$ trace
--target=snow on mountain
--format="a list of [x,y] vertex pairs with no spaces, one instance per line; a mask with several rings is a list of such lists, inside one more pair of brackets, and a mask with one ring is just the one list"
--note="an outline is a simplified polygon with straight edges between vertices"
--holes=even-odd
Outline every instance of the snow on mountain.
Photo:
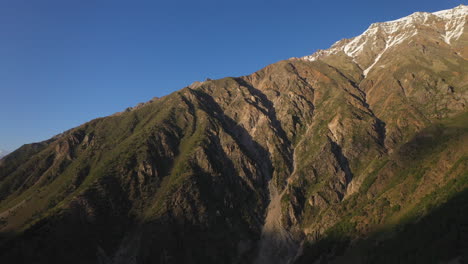
[[464,27],[466,23],[466,19],[468,12],[468,6],[464,5],[461,5],[453,9],[445,10],[436,12],[432,14],[437,16],[448,22],[445,25],[445,32],[444,39],[449,45],[451,39],[458,39],[461,35],[463,33]]
[[[313,54],[302,58],[306,60],[313,61],[324,57],[342,52],[353,59],[363,70],[365,77],[369,72],[381,58],[383,54],[391,48],[400,44],[414,36],[416,36],[422,28],[422,25],[433,28],[439,34],[439,38],[449,45],[460,37],[464,31],[468,15],[468,6],[462,5],[454,8],[433,13],[421,12],[417,12],[405,17],[391,21],[372,24],[369,28],[360,35],[351,39],[344,39],[337,42],[329,49],[325,50],[320,50]],[[368,57],[372,57],[374,60],[368,61]]]

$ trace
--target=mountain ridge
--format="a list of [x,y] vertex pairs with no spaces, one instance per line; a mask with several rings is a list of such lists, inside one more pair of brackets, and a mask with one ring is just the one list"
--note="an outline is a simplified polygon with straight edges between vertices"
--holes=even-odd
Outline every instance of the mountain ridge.
[[[93,120],[47,141],[24,146],[0,161],[0,260],[21,263],[141,263],[353,263],[447,261],[466,258],[466,213],[453,208],[463,208],[468,185],[467,150],[468,135],[466,107],[468,98],[468,64],[463,50],[467,36],[465,32],[445,43],[443,35],[422,23],[418,35],[406,32],[374,37],[380,45],[363,45],[363,51],[352,57],[343,52],[330,53],[311,60],[307,58],[291,59],[272,64],[250,75],[196,83],[171,94],[108,117]],[[410,246],[403,250],[407,239],[437,249],[422,253]],[[434,227],[444,235],[438,240],[424,235]],[[409,37],[398,44],[398,34]],[[440,217],[441,212],[450,216],[450,220]]]
[[[468,10],[468,6],[464,5],[460,5],[452,9],[445,10],[432,13],[422,12],[416,12],[406,17],[391,21],[385,22],[374,23],[360,35],[354,38],[341,40],[333,44],[331,48],[326,50],[320,50],[313,54],[308,56],[302,57],[302,59],[313,61],[325,56],[343,52],[350,57],[360,66],[365,65],[363,68],[363,75],[365,76],[379,60],[385,51],[393,46],[398,45],[418,34],[418,25],[424,24],[431,25],[436,25],[440,29],[439,38],[449,45],[451,39],[458,40],[464,31]],[[360,56],[365,46],[383,45],[379,42],[383,42],[384,47],[379,49],[373,56],[372,62],[366,62],[362,63]],[[441,24],[442,20],[444,24]]]
[[1,150],[0,151],[0,159],[9,154],[10,152],[9,151]]

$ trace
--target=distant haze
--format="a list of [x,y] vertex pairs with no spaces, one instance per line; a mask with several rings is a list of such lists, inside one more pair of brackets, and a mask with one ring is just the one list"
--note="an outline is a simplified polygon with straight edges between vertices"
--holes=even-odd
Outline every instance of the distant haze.
[[0,159],[9,154],[9,152],[4,150],[0,150]]

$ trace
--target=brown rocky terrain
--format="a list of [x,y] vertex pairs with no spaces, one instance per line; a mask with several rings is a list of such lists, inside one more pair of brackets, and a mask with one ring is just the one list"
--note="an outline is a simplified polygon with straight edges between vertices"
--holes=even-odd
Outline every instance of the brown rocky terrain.
[[396,21],[374,24],[362,35],[352,39],[339,41],[329,49],[303,58],[293,58],[270,65],[251,75],[196,83],[179,91],[108,117],[93,120],[47,141],[23,146],[0,161],[0,261],[7,263],[381,263],[419,263],[467,260],[468,218],[468,162],[468,39],[467,26],[468,8],[462,5],[453,9],[434,13],[417,13]]

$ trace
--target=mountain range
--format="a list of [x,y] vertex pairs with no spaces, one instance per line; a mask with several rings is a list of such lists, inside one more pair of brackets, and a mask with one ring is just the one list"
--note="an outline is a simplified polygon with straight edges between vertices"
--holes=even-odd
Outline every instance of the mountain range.
[[418,12],[398,20],[372,24],[361,36],[336,42],[332,47],[301,58],[293,58],[272,64],[250,75],[197,82],[176,92],[107,117],[96,119],[43,142],[25,145],[0,160],[0,262],[6,263],[355,263],[468,263],[468,38],[468,6],[461,6],[433,13]]

